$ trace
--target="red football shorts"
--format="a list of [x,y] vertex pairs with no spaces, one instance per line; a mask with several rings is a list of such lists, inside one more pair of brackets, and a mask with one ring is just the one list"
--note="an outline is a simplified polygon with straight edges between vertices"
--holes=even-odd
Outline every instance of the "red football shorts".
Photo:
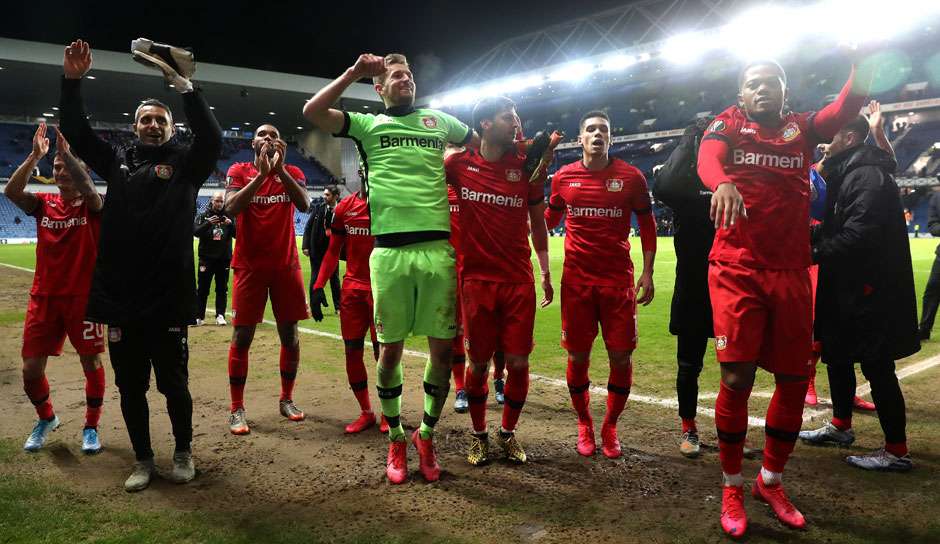
[[470,360],[478,362],[489,361],[497,351],[515,355],[529,355],[533,348],[533,335],[535,315],[535,291],[533,283],[508,283],[471,279],[465,279],[462,284],[461,291],[465,343]]
[[22,354],[24,358],[51,356],[61,355],[66,336],[79,355],[94,355],[104,352],[104,325],[84,321],[88,296],[47,296],[31,295],[28,306],[24,327]]
[[309,309],[301,271],[299,267],[268,270],[260,269],[234,268],[232,303],[235,326],[251,326],[262,322],[266,303],[269,295],[276,323],[286,323],[299,321],[309,317]]
[[341,292],[340,311],[340,318],[341,334],[344,340],[355,340],[364,339],[367,331],[371,331],[371,341],[376,341],[373,317],[373,299],[370,289],[353,289],[343,288]]
[[598,323],[600,325],[606,349],[610,351],[633,351],[637,344],[637,326],[635,290],[632,286],[618,287],[561,283],[562,347],[570,352],[589,352],[598,333]]
[[713,309],[715,340],[717,357],[720,362],[757,362],[759,366],[775,374],[806,376],[811,373],[812,325],[812,293],[809,273],[807,269],[793,270],[755,269],[737,264],[712,262],[709,268],[709,286]]

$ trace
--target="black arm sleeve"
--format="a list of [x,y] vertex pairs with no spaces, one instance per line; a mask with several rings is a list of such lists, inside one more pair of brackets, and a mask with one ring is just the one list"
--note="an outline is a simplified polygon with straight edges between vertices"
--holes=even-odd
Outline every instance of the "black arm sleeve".
[[70,145],[75,155],[82,159],[85,163],[107,181],[116,158],[116,150],[108,143],[96,135],[87,119],[81,95],[81,79],[68,79],[63,76],[62,80],[60,102],[60,130]]
[[210,225],[206,218],[206,214],[202,213],[197,215],[194,224],[194,237],[202,237],[210,232]]
[[819,263],[834,260],[850,259],[881,244],[884,221],[884,206],[879,200],[883,178],[881,172],[872,167],[862,167],[849,174],[843,182],[841,191],[845,193],[844,198],[840,195],[839,199],[847,202],[843,212],[846,219],[838,229],[831,233],[823,232],[819,237],[813,248],[813,261]]
[[199,188],[214,170],[222,149],[222,131],[215,117],[204,98],[201,91],[197,90],[183,94],[184,111],[194,136],[193,142],[188,151],[185,161],[185,179]]
[[312,208],[308,216],[308,220],[305,226],[302,241],[302,250],[312,251],[311,243],[312,241],[312,228],[316,221],[316,216],[319,210],[319,205]]

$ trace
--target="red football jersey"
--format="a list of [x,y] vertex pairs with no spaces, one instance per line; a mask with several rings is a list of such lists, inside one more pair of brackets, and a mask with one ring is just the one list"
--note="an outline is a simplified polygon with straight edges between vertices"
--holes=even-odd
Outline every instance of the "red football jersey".
[[100,212],[91,212],[82,198],[69,202],[64,201],[59,194],[38,193],[39,204],[32,214],[36,219],[37,225],[36,269],[30,294],[45,296],[88,296],[96,259],[101,220]]
[[486,161],[477,150],[469,149],[449,156],[445,161],[445,169],[448,183],[455,189],[459,204],[459,244],[462,262],[461,274],[463,278],[508,283],[525,283],[533,281],[528,221],[529,206],[541,203],[544,199],[542,185],[529,183],[523,171],[524,157],[512,151],[495,162]]
[[740,264],[754,268],[801,269],[811,265],[810,239],[808,230],[810,197],[809,171],[819,139],[811,127],[811,113],[787,114],[779,128],[764,127],[750,120],[738,106],[732,106],[720,114],[707,129],[704,140],[719,139],[728,144],[729,152],[724,164],[724,173],[742,195],[748,214],[747,219],[739,219],[733,227],[718,229],[710,255],[710,260]]
[[[294,206],[279,177],[273,172],[266,178],[246,209],[237,216],[237,234],[232,263],[233,268],[270,269],[299,267],[299,262],[294,227]],[[253,163],[234,163],[229,169],[227,175],[227,190],[240,189],[247,185],[258,173]],[[291,177],[301,185],[305,186],[305,179],[301,169],[291,165],[285,165]]]
[[553,177],[549,207],[565,210],[565,255],[562,283],[607,286],[633,286],[633,266],[630,256],[629,238],[632,212],[638,215],[651,213],[651,202],[645,177],[639,170],[620,159],[612,158],[605,170],[589,171],[580,160],[562,167]]
[[369,260],[374,244],[374,240],[370,230],[371,226],[368,203],[357,192],[341,200],[336,206],[333,212],[333,220],[331,228],[334,235],[345,237],[346,263],[346,269],[343,282],[343,289],[371,290]]

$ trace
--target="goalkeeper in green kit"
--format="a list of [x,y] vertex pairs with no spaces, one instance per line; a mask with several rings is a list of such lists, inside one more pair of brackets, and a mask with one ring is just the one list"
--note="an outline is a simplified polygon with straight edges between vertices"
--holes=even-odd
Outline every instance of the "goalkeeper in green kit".
[[[365,192],[371,215],[371,230],[376,246],[369,258],[376,330],[381,349],[377,373],[377,387],[383,413],[388,421],[390,443],[386,473],[391,484],[403,483],[407,477],[407,441],[400,419],[403,373],[401,362],[404,340],[411,335],[427,336],[430,355],[424,371],[424,415],[420,428],[410,437],[419,454],[421,473],[427,481],[436,481],[440,474],[432,442],[433,429],[445,403],[449,388],[452,337],[456,334],[455,317],[456,276],[454,251],[449,243],[449,209],[443,162],[444,149],[448,143],[464,145],[477,138],[472,130],[452,116],[435,110],[414,108],[415,84],[406,57],[397,53],[383,57],[363,53],[352,67],[316,94],[304,107],[304,116],[321,129],[355,141],[363,163]],[[378,115],[339,111],[330,107],[352,83],[369,76],[387,109]],[[322,290],[315,292],[310,306],[321,304]]]

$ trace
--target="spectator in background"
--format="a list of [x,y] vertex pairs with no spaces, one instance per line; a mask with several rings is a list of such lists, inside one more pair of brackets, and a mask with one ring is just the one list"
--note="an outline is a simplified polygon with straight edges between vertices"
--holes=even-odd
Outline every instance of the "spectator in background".
[[216,291],[216,324],[222,326],[227,324],[224,316],[226,311],[227,292],[232,253],[232,241],[235,236],[235,222],[224,213],[224,192],[218,191],[213,194],[205,211],[197,216],[194,223],[194,236],[199,239],[198,254],[199,261],[197,290],[199,298],[199,305],[196,316],[196,325],[203,325],[211,282],[215,277]]
[[[317,275],[324,256],[329,246],[330,226],[333,220],[333,209],[339,200],[340,192],[336,185],[328,185],[323,191],[323,201],[315,206],[310,215],[304,231],[302,246],[303,253],[309,257],[311,266],[310,293],[310,301],[313,302],[313,285]],[[334,311],[338,311],[341,299],[339,278],[337,269],[329,278]]]
[[822,171],[828,182],[826,208],[822,225],[813,229],[812,244],[813,261],[819,265],[815,328],[816,338],[822,342],[822,360],[828,366],[834,418],[821,429],[801,432],[800,437],[810,444],[834,443],[846,446],[855,441],[851,425],[851,409],[856,380],[854,371],[831,372],[840,368],[852,369],[857,361],[870,384],[885,440],[884,446],[872,454],[849,456],[845,461],[856,467],[869,470],[906,471],[913,467],[907,448],[905,404],[895,372],[895,361],[921,350],[917,336],[916,305],[910,248],[903,222],[898,188],[893,177],[897,164],[891,153],[864,143],[870,131],[867,119],[860,115],[838,132],[829,147]]
[[[931,271],[923,296],[922,314],[919,326],[920,339],[924,341],[929,340],[940,301],[940,244],[935,251],[936,256]],[[940,186],[934,186],[930,198],[928,208],[928,230],[933,237],[940,237]]]

